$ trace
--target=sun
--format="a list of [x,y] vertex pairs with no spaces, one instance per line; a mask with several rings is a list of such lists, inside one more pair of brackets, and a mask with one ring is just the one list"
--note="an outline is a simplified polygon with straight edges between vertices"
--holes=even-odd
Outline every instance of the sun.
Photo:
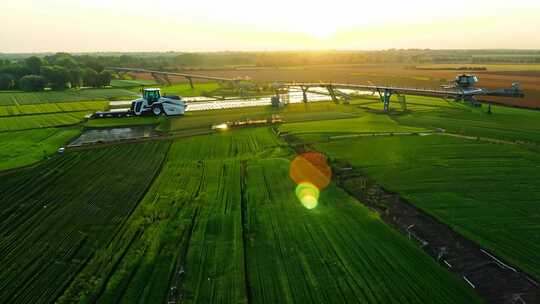
[[336,30],[336,29],[323,22],[322,23],[316,24],[312,24],[308,26],[306,26],[303,30],[303,32],[312,37],[318,39],[324,39],[329,37],[335,34]]

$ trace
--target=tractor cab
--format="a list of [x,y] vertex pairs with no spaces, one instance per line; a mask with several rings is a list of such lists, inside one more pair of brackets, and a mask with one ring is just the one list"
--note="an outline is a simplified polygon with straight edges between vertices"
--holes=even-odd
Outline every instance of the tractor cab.
[[143,99],[145,99],[149,105],[151,105],[159,100],[161,96],[159,88],[145,88],[143,91]]
[[474,75],[462,74],[463,75],[458,75],[455,80],[456,85],[461,88],[467,88],[474,87],[474,85],[478,82],[478,78],[475,76]]

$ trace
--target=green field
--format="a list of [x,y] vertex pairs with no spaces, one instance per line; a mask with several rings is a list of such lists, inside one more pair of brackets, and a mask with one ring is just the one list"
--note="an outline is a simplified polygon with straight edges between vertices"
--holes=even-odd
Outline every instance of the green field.
[[46,128],[42,129],[0,133],[0,171],[13,168],[29,165],[41,160],[44,160],[61,147],[69,140],[77,136],[81,131],[77,128]]
[[123,89],[81,89],[79,90],[53,91],[35,92],[0,92],[0,106],[20,105],[46,103],[68,102],[85,101],[108,100],[123,99],[123,98],[130,99],[137,95],[134,92]]
[[143,86],[156,85],[157,83],[153,80],[121,80],[115,79],[111,81],[111,86],[117,88],[138,87]]
[[[183,97],[187,97],[200,96],[204,95],[203,93],[211,92],[220,88],[221,88],[220,84],[212,82],[203,83],[199,83],[195,82],[193,88],[187,83],[176,84],[168,85],[156,85],[152,87],[156,87],[161,88],[162,95],[163,94],[178,95]],[[138,87],[134,87],[130,89],[132,92],[139,93],[140,91],[140,86]]]
[[48,161],[36,168],[31,168],[1,175],[0,194],[2,198],[0,205],[0,266],[0,303],[51,303],[61,294],[80,269],[92,258],[97,250],[107,244],[121,228],[144,194],[158,171],[169,146],[168,142],[163,141],[134,145],[128,145],[82,152],[72,152]]
[[46,103],[23,105],[4,106],[0,106],[0,117],[8,116],[35,114],[57,113],[62,112],[91,111],[104,111],[108,106],[108,101],[87,101],[85,102],[73,102],[51,103]]
[[491,144],[438,135],[427,136],[368,138],[336,141],[331,143],[319,144],[315,147],[332,157],[347,160],[381,183],[388,189],[399,193],[411,202],[441,220],[460,233],[484,246],[540,279],[540,263],[537,256],[540,251],[540,236],[537,232],[540,225],[540,214],[538,206],[540,195],[537,182],[540,177],[540,155],[518,146]]
[[0,117],[0,132],[25,130],[52,127],[76,125],[88,114],[92,113],[92,111],[82,111],[80,112],[72,112],[60,113],[46,114],[32,115],[16,116]]
[[247,303],[300,303],[345,302],[353,298],[360,302],[387,303],[473,303],[479,301],[464,284],[448,273],[406,239],[383,224],[377,216],[333,185],[323,192],[319,207],[313,210],[304,209],[294,194],[294,184],[288,177],[290,150],[267,128],[250,128],[206,136],[200,136],[174,141],[161,174],[116,238],[89,261],[60,299],[60,303],[78,301],[159,303],[166,301],[181,301],[187,303]]

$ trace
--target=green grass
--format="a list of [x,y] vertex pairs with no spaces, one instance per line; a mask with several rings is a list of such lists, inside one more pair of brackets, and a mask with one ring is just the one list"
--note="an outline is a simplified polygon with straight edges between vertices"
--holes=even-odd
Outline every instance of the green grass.
[[287,178],[290,162],[281,159],[251,161],[247,172],[248,224],[247,262],[253,297],[257,302],[278,303],[326,303],[356,301],[363,303],[470,303],[478,301],[471,291],[439,266],[419,249],[381,221],[379,217],[335,186],[331,185],[321,193],[318,206],[312,210],[305,209],[298,201],[294,194],[294,184]]
[[438,218],[460,233],[484,246],[538,278],[540,278],[540,262],[537,257],[540,250],[540,236],[537,231],[540,226],[540,193],[537,182],[540,178],[540,155],[519,146],[484,143],[439,135],[413,137],[364,138],[316,145],[317,149],[326,153],[331,157],[347,160],[367,174],[373,177],[391,191],[398,192],[412,203]]
[[55,113],[64,112],[87,111],[104,111],[108,106],[108,101],[87,101],[85,102],[74,102],[52,103],[34,104],[24,105],[4,106],[0,106],[0,117],[7,116],[35,114]]
[[162,172],[128,221],[107,247],[97,252],[77,276],[58,302],[63,303],[82,301],[141,303],[158,303],[169,301],[188,303],[247,303],[249,298],[252,303],[318,303],[345,302],[354,298],[361,302],[402,303],[436,302],[441,303],[473,303],[479,301],[469,288],[438,265],[413,244],[387,226],[373,213],[333,185],[323,192],[318,208],[306,210],[294,197],[294,185],[288,176],[290,152],[268,128],[248,128],[175,141],[169,151]]
[[32,104],[65,102],[86,101],[107,100],[112,100],[125,98],[129,99],[137,95],[134,92],[123,89],[116,89],[88,89],[57,91],[31,92],[19,92],[15,93],[11,92],[0,92],[0,106],[18,105]]
[[79,123],[87,114],[92,113],[91,111],[84,111],[80,112],[72,112],[60,113],[46,114],[32,115],[18,116],[0,117],[0,132],[11,131],[25,130],[43,128],[74,125]]
[[55,152],[69,140],[77,136],[81,131],[77,128],[68,128],[66,129],[54,128],[41,129],[22,131],[0,133],[0,171],[33,164],[48,157]]
[[61,295],[78,272],[94,255],[98,249],[106,246],[123,225],[142,197],[158,171],[169,146],[168,142],[162,141],[131,145],[127,145],[81,152],[69,152],[44,163],[36,168],[31,168],[3,174],[0,186],[0,229],[1,233],[0,246],[0,303],[51,303]]
[[462,108],[450,109],[438,109],[433,111],[415,112],[405,115],[395,116],[394,119],[401,124],[429,128],[443,128],[448,132],[461,134],[471,136],[477,136],[507,140],[524,141],[540,143],[540,111],[536,111],[498,106],[492,106],[493,115],[486,114],[486,105],[480,109],[471,108],[463,105]]
[[354,134],[371,133],[402,132],[419,132],[427,130],[422,128],[402,126],[397,123],[388,116],[379,114],[364,113],[357,118],[305,122],[293,123],[285,123],[278,129],[283,132],[289,132],[299,137],[304,140],[318,138],[321,134],[324,139],[329,136],[350,135]]
[[136,87],[153,85],[158,84],[153,80],[120,80],[116,79],[111,81],[111,86],[117,88],[121,88]]

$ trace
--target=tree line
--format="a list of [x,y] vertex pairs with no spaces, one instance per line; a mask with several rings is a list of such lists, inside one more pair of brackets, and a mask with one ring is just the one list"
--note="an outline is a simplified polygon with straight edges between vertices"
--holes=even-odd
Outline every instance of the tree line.
[[104,69],[103,65],[98,60],[91,58],[78,58],[67,53],[57,53],[57,54],[45,56],[32,56],[22,59],[14,61],[6,59],[0,60],[0,90],[10,90],[41,91],[47,88],[54,90],[64,90],[69,88],[92,87],[100,87],[109,86],[112,78],[112,74]]

